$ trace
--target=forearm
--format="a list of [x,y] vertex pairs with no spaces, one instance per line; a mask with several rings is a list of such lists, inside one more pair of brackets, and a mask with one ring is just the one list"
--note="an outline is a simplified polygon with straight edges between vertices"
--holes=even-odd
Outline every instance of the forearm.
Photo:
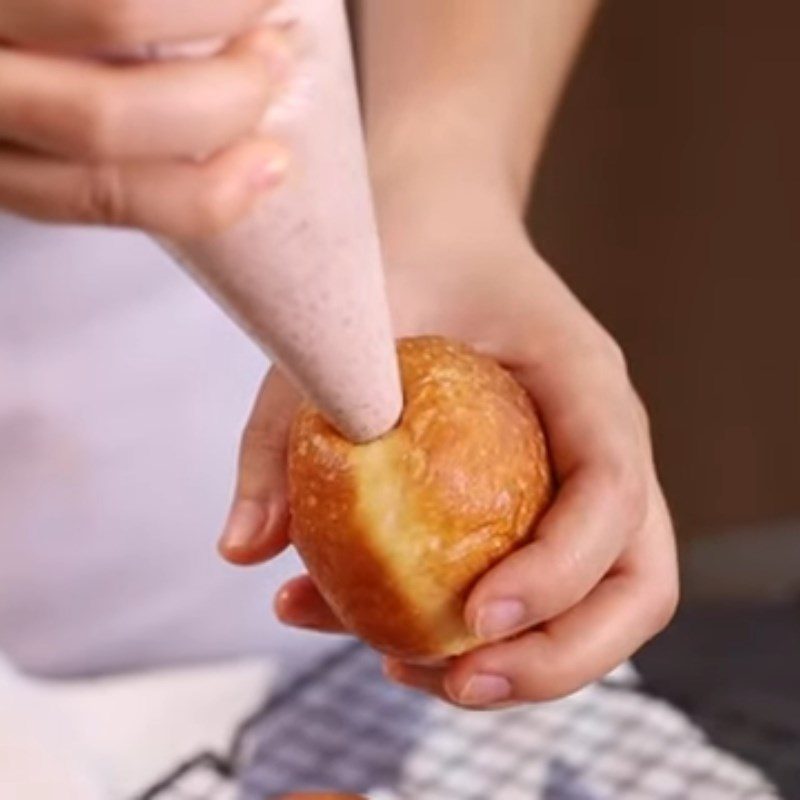
[[437,203],[436,193],[501,205],[519,216],[524,206],[531,177],[539,158],[558,99],[597,0],[389,0],[361,3],[361,55],[369,155],[379,216],[404,216],[404,207],[411,202]]

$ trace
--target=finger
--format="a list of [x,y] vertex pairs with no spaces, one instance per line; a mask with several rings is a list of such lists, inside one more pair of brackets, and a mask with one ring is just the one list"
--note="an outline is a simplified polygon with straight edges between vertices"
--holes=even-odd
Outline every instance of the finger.
[[477,583],[468,600],[464,613],[470,629],[484,642],[497,641],[557,616],[583,599],[608,571],[621,554],[628,532],[619,509],[620,501],[613,486],[605,480],[600,466],[581,470],[567,479],[560,488],[553,506],[538,525],[533,542],[505,558]]
[[279,619],[286,624],[295,627],[305,628],[327,633],[346,633],[345,628],[319,592],[315,585],[308,576],[299,576],[286,583],[278,592],[275,599],[275,610]]
[[85,59],[58,58],[43,54],[0,48],[0,138],[58,156],[93,161],[206,157],[241,138],[257,126],[271,97],[285,81],[290,56],[286,46],[276,31],[265,28],[238,39],[216,57],[122,66],[114,66]]
[[516,370],[515,375],[533,398],[545,422],[552,454],[558,474],[563,478],[582,467],[601,461],[620,478],[636,478],[640,484],[646,483],[646,478],[639,469],[642,454],[648,452],[641,403],[631,384],[623,361],[611,347],[597,344],[592,353],[581,347],[549,357],[547,363]]
[[603,675],[626,658],[647,638],[640,623],[638,602],[645,599],[644,593],[633,593],[630,576],[615,576],[604,581],[584,603],[543,628],[502,643],[493,645],[464,657],[446,679],[447,691],[454,700],[468,706],[484,706],[514,699],[518,701],[545,701],[565,696],[585,684]]
[[0,5],[0,37],[19,43],[88,49],[147,44],[154,42],[185,41],[219,36],[228,37],[251,27],[266,9],[274,5],[274,0],[226,0],[225,4],[214,0],[171,0],[167,3],[150,0],[72,0],[65,2],[50,0],[5,0]]
[[219,550],[227,560],[240,564],[258,563],[272,557],[282,550],[288,542],[288,512],[286,482],[286,457],[289,431],[299,400],[298,394],[279,369],[273,368],[263,383],[253,410],[244,430],[240,451],[237,482],[234,499],[229,517],[219,544]]
[[502,561],[475,586],[464,612],[469,626],[483,641],[496,641],[553,618],[579,603],[608,571],[620,555],[632,531],[641,524],[647,500],[647,476],[653,470],[637,429],[638,417],[633,394],[624,375],[577,361],[560,363],[548,372],[521,374],[521,379],[539,405],[549,437],[560,485],[554,504],[537,526],[532,543]]
[[515,639],[483,648],[458,659],[445,680],[447,692],[457,702],[472,706],[484,706],[499,702],[551,700],[568,694],[585,684],[601,677],[627,658],[667,624],[674,611],[677,600],[677,577],[672,539],[668,529],[663,528],[654,542],[642,543],[639,555],[630,558],[624,569],[612,573],[581,603],[557,619]]
[[0,207],[25,216],[45,221],[134,227],[175,239],[201,238],[225,230],[245,215],[263,195],[281,182],[287,167],[286,152],[268,140],[252,139],[222,152],[201,164],[173,161],[99,165],[77,163],[37,155],[9,147],[0,148]]
[[445,688],[444,681],[446,670],[442,667],[427,667],[409,664],[393,657],[384,657],[383,662],[383,669],[385,677],[394,683],[438,697],[448,702],[452,702]]
[[[438,698],[448,703],[463,707],[477,708],[473,706],[467,706],[455,700],[448,691],[446,681],[448,673],[445,667],[426,667],[404,663],[396,659],[386,658],[384,662],[384,675],[392,682],[427,694]],[[486,710],[495,710],[507,707],[514,704],[513,701],[502,701],[483,705]]]

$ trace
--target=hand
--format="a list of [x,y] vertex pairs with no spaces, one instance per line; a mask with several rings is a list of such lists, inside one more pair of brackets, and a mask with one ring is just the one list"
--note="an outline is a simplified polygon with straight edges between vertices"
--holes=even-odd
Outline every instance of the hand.
[[[677,600],[676,557],[670,520],[655,474],[645,413],[630,383],[621,351],[529,244],[517,220],[481,208],[452,210],[439,214],[403,215],[396,231],[384,231],[390,263],[389,287],[399,334],[440,333],[466,341],[503,362],[530,393],[540,411],[548,434],[560,486],[554,505],[536,529],[533,541],[501,562],[475,586],[465,606],[466,621],[487,645],[437,667],[423,668],[386,659],[386,673],[393,679],[465,706],[484,707],[558,698],[607,673],[663,628],[673,614]],[[279,371],[273,370],[264,384],[244,433],[236,498],[221,546],[222,555],[237,563],[252,563],[271,557],[287,544],[288,515],[284,486],[286,435],[298,398]],[[340,624],[307,576],[288,583],[277,596],[277,613],[287,624],[341,632]]]
[[[273,27],[255,27],[268,2],[264,0],[197,0],[154,3],[149,0],[0,0],[0,208],[41,220],[134,226],[181,239],[223,229],[245,214],[262,193],[280,182],[287,156],[277,144],[254,133],[257,123],[285,80],[290,57],[284,37]],[[129,53],[152,43],[188,41],[219,36],[230,43],[215,56],[151,63],[89,59],[82,53]]]

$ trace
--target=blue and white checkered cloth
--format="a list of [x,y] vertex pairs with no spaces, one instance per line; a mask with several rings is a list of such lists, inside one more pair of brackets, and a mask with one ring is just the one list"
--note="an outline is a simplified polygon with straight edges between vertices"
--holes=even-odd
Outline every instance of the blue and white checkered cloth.
[[495,712],[466,712],[385,682],[376,657],[363,647],[350,646],[286,689],[243,725],[227,755],[201,754],[137,800],[266,800],[292,791],[346,791],[379,800],[774,800],[781,796],[758,769],[715,747],[690,719],[665,701],[642,692],[634,675],[593,685],[562,701]]

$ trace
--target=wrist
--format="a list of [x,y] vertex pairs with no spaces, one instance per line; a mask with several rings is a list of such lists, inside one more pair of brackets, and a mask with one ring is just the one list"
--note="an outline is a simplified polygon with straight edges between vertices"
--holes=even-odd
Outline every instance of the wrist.
[[372,185],[377,221],[388,265],[407,262],[419,254],[429,258],[436,250],[466,247],[489,236],[493,239],[525,236],[523,217],[524,209],[509,181],[499,171],[483,167],[474,168],[468,156],[436,158],[419,152],[412,158],[391,164],[371,162]]
[[505,224],[519,227],[526,205],[528,176],[520,173],[513,150],[503,137],[493,135],[491,126],[476,124],[470,104],[463,101],[456,86],[448,94],[409,98],[367,118],[369,167],[378,222],[386,244],[391,247],[399,235],[403,240],[408,230],[425,229],[435,223],[445,235],[449,228],[462,234],[466,225]]

